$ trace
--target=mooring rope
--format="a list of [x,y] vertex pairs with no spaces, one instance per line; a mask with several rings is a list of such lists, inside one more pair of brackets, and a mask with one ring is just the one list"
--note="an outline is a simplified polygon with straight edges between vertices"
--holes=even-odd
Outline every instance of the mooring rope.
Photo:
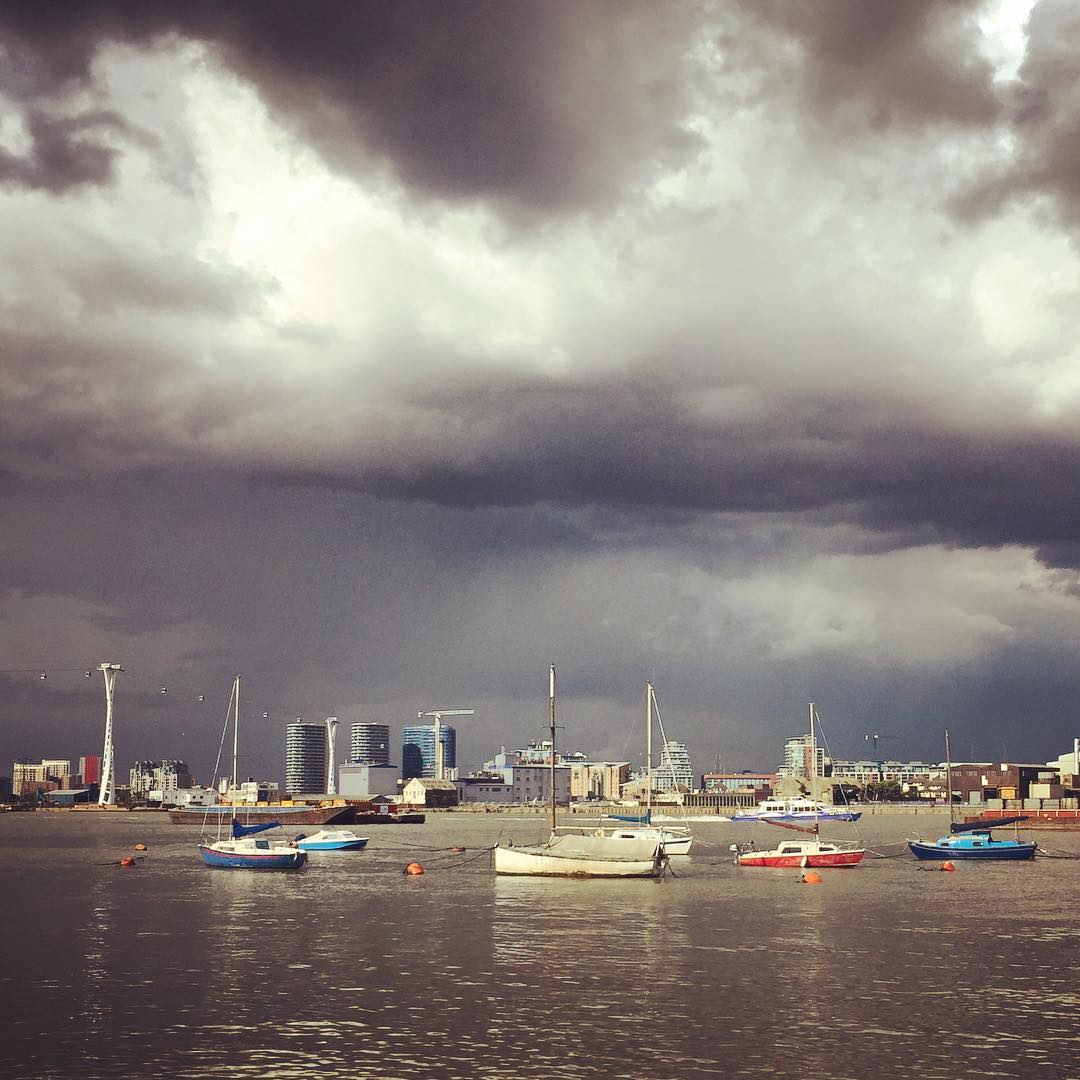
[[1070,852],[1046,850],[1040,847],[1036,849],[1036,855],[1045,858],[1055,859],[1074,860],[1080,859],[1080,854]]

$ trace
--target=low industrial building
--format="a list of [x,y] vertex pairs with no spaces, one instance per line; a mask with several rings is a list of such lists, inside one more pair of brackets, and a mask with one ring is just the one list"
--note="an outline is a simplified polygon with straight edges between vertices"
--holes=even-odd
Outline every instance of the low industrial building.
[[458,804],[458,790],[453,781],[413,777],[403,787],[400,800],[403,804],[413,806],[442,807],[454,806]]
[[400,788],[401,772],[399,766],[392,764],[359,763],[357,764],[342,764],[339,768],[339,795],[345,799],[356,800],[367,800],[377,795],[395,795]]
[[174,807],[181,808],[207,806],[215,805],[219,800],[218,794],[213,788],[193,787],[173,789],[155,789],[150,791],[147,797],[149,802],[158,802],[164,807]]
[[1057,770],[1042,764],[1021,763],[959,762],[952,765],[952,777],[951,782],[953,798],[963,803],[976,804],[992,800],[1014,801],[1035,798],[1031,791],[1032,785],[1041,786],[1048,791],[1052,785],[1058,785],[1059,775]]
[[478,803],[509,804],[513,802],[513,785],[505,782],[501,776],[470,776],[454,780],[461,803]]
[[68,807],[80,804],[88,804],[96,802],[98,798],[98,787],[95,785],[90,787],[78,789],[59,789],[50,791],[45,794],[45,800],[47,804],[60,807]]
[[618,800],[621,796],[623,787],[630,778],[630,763],[626,761],[618,762],[582,760],[574,760],[566,763],[570,778],[570,796],[576,800],[600,799],[605,800]]

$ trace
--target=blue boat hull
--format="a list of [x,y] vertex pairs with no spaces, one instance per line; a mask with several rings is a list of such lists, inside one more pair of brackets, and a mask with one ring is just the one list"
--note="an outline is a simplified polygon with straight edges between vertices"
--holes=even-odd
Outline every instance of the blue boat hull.
[[207,866],[215,868],[269,870],[291,870],[303,867],[307,859],[306,852],[299,850],[295,850],[285,853],[252,854],[227,854],[216,851],[201,845],[199,851]]
[[1036,842],[1012,841],[992,841],[984,846],[977,847],[955,845],[955,842],[947,843],[928,843],[909,841],[909,847],[913,855],[919,860],[959,860],[1027,861],[1034,858],[1037,846]]

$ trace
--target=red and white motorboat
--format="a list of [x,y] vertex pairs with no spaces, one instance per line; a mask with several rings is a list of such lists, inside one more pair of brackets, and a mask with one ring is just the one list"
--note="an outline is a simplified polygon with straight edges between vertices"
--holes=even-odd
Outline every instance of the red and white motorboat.
[[740,866],[780,868],[839,868],[856,866],[865,855],[865,849],[854,845],[819,840],[817,823],[807,826],[771,819],[768,823],[795,832],[813,834],[813,839],[785,841],[773,849],[761,851],[755,850],[753,843],[742,845],[731,845],[735,864]]
[[793,868],[839,868],[856,866],[865,855],[865,849],[817,840],[793,840],[784,842],[774,849],[762,851],[752,850],[739,851],[736,856],[737,865],[747,867]]

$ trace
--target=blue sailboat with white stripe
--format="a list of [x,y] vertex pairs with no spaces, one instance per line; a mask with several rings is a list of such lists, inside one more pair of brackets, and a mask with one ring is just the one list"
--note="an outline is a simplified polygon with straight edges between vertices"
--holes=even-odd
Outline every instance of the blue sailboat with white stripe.
[[[234,804],[232,811],[230,837],[221,838],[222,814],[217,814],[218,834],[216,840],[204,836],[199,846],[200,855],[206,865],[213,868],[234,869],[282,870],[300,869],[307,861],[307,853],[288,840],[261,835],[271,829],[281,828],[280,822],[274,821],[244,826],[236,821],[236,808]],[[238,674],[234,679],[215,770],[216,775],[231,715],[234,724],[232,786],[236,789],[240,678]]]
[[941,860],[1026,861],[1034,858],[1038,847],[1037,842],[1021,840],[1018,834],[1011,838],[1003,839],[993,836],[992,829],[1028,820],[1024,815],[1020,815],[967,823],[955,823],[951,771],[951,759],[947,729],[945,735],[947,796],[950,815],[950,832],[934,842],[912,839],[907,842],[913,855],[920,860]]

